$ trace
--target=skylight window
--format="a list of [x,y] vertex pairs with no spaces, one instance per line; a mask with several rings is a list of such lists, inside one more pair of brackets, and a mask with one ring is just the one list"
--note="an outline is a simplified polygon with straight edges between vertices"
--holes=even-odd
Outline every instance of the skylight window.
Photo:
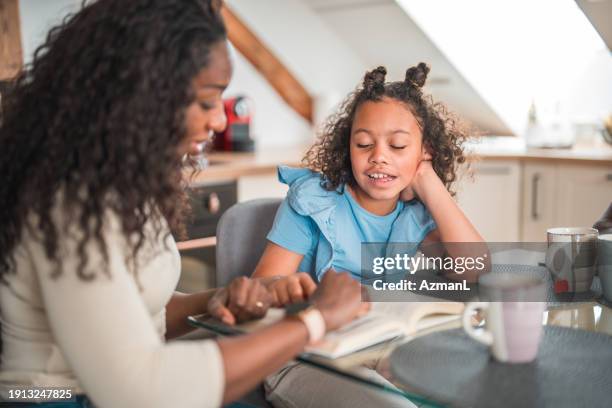
[[508,1],[474,0],[457,1],[449,0],[395,0],[439,48],[516,134],[521,134],[526,123],[528,110],[532,100],[545,107],[562,106],[570,97],[569,93],[594,57],[607,49],[603,41],[579,8],[574,0],[518,0]]

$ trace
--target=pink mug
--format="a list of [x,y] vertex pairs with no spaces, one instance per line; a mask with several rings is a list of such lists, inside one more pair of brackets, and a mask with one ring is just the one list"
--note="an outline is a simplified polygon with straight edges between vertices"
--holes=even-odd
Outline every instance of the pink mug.
[[[541,278],[507,273],[489,273],[479,278],[479,292],[486,301],[472,302],[467,305],[463,313],[463,327],[466,333],[473,339],[490,347],[493,357],[500,362],[515,363],[526,363],[534,360],[537,354],[539,344],[542,333],[543,313],[546,307],[545,299],[546,293],[545,283]],[[472,325],[472,316],[475,310],[483,310],[485,317],[485,328],[477,330]]]

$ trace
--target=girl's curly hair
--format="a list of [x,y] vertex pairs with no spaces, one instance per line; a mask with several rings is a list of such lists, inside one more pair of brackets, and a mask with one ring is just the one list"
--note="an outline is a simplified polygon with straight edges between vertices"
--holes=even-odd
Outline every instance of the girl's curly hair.
[[210,0],[99,0],[86,6],[49,32],[44,44],[36,50],[32,64],[18,76],[12,93],[8,96],[0,129],[0,173],[4,179],[0,186],[0,279],[5,280],[7,272],[15,272],[13,252],[21,238],[23,229],[30,226],[29,215],[35,215],[47,257],[56,263],[55,276],[61,273],[58,227],[53,221],[51,211],[59,202],[57,192],[62,191],[61,202],[84,235],[77,246],[80,259],[77,272],[80,279],[92,280],[95,272],[85,270],[88,263],[86,243],[93,238],[108,263],[108,256],[102,230],[105,210],[110,209],[118,215],[124,236],[135,239],[128,258],[134,260],[145,239],[143,226],[151,219],[158,237],[162,230],[160,219],[164,216],[173,231],[184,231],[183,219],[189,208],[182,182],[182,166],[177,147],[184,137],[184,111],[194,99],[191,82],[198,72],[208,64],[210,47],[226,39],[226,31],[219,13],[219,4]]
[[421,62],[416,66],[409,68],[406,72],[404,81],[385,82],[386,69],[380,66],[366,74],[361,85],[344,100],[338,112],[328,118],[317,141],[307,152],[302,162],[312,170],[322,173],[324,187],[328,190],[335,190],[344,183],[354,186],[356,182],[352,172],[350,156],[350,138],[353,121],[358,108],[366,101],[380,101],[384,98],[390,98],[404,103],[416,118],[422,132],[424,145],[432,155],[432,167],[450,192],[454,194],[451,188],[457,177],[456,172],[459,164],[466,162],[462,146],[468,135],[468,128],[441,103],[434,103],[430,95],[424,96],[422,90],[430,69],[426,64]]

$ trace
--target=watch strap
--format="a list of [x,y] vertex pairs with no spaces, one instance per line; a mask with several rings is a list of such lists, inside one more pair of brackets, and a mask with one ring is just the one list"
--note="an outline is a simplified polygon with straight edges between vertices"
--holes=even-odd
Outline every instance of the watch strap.
[[314,344],[320,341],[325,335],[326,329],[325,321],[320,311],[316,307],[312,306],[294,315],[299,318],[305,325],[307,329],[309,336],[309,344]]

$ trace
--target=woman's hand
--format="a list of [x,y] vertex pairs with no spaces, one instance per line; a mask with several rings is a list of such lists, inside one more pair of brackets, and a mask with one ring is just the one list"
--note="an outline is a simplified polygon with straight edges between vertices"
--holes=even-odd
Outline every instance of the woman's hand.
[[418,165],[411,183],[400,193],[400,199],[403,201],[409,201],[420,196],[419,192],[421,191],[424,184],[433,177],[438,179],[438,177],[433,168],[432,163],[432,158],[431,154],[424,150],[421,160]]
[[338,273],[330,269],[324,276],[319,286],[312,297],[312,302],[319,310],[323,316],[326,326],[326,330],[333,330],[342,326],[368,311],[370,307],[370,303],[362,301],[362,294],[361,285],[346,272]]
[[266,313],[273,301],[273,297],[265,285],[256,279],[250,279],[246,277],[238,277],[233,280],[228,287],[218,289],[214,296],[209,301],[207,307],[208,313],[229,325],[263,317]]
[[268,288],[272,294],[274,306],[281,307],[290,304],[301,302],[309,298],[315,291],[317,286],[310,276],[309,274],[302,272],[282,277],[273,280],[268,284]]

